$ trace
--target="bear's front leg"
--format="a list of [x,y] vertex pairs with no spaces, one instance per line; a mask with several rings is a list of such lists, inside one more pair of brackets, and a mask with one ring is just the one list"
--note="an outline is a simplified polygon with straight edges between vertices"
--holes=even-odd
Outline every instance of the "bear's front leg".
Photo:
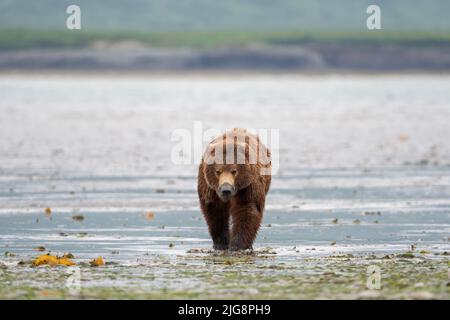
[[217,206],[212,203],[207,206],[207,210],[204,214],[208,227],[211,236],[213,241],[213,248],[216,250],[227,250],[229,246],[229,214],[228,209],[224,206]]
[[232,218],[232,227],[230,243],[230,250],[236,251],[237,250],[241,250],[252,249],[252,246],[255,239],[261,223],[262,219],[262,211],[258,210],[257,205],[253,203],[249,203],[244,205],[241,204],[231,207],[230,211]]

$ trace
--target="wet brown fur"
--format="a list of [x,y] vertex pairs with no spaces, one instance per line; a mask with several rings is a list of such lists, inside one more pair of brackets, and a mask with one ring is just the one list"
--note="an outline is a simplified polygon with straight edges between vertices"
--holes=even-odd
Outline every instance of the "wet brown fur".
[[[271,174],[261,174],[261,168],[271,169],[270,152],[259,140],[257,136],[249,133],[242,129],[234,129],[214,139],[206,150],[199,167],[198,178],[198,192],[201,209],[206,220],[213,243],[214,249],[221,250],[238,250],[251,249],[262,220],[265,203],[265,198],[270,186],[271,180]],[[216,157],[213,147],[219,143],[223,143],[223,153],[226,157],[226,146],[231,145],[234,149],[235,157],[238,152],[245,153],[245,164],[220,164],[208,162],[209,157]],[[227,202],[222,201],[217,194],[219,176],[217,172],[235,172],[234,184],[237,190],[236,194]],[[249,164],[249,157],[252,153],[257,156],[255,164]],[[268,156],[262,161],[258,148],[263,148],[261,153]],[[240,144],[236,141],[245,141]],[[253,146],[259,146],[255,150]]]

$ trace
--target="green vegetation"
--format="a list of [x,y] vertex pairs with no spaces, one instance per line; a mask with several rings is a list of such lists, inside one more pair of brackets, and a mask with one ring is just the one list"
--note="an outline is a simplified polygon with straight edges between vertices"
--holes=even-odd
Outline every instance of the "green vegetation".
[[384,31],[380,32],[356,31],[280,31],[267,32],[247,31],[219,31],[166,32],[118,31],[91,31],[47,30],[3,29],[0,33],[0,50],[39,48],[79,48],[88,47],[100,41],[108,43],[113,43],[123,41],[135,41],[152,47],[173,47],[210,48],[224,46],[238,46],[254,44],[281,45],[322,44],[334,44],[360,46],[392,45],[413,46],[450,46],[450,32],[434,32]]
[[66,30],[66,7],[73,2],[68,0],[16,1],[0,0],[0,50],[38,48],[72,48],[87,47],[98,41],[114,42],[128,40],[135,41],[151,46],[204,48],[247,45],[255,43],[287,45],[306,44],[373,45],[386,44],[424,46],[435,46],[450,45],[450,20],[448,16],[450,9],[450,2],[446,0],[431,0],[426,2],[418,0],[406,0],[384,1],[380,4],[382,15],[382,30],[370,31],[366,30],[367,6],[373,2],[369,0],[350,0],[340,1],[318,0],[247,1],[239,0],[220,1],[194,0],[175,1],[137,0],[130,2],[119,0],[80,0],[76,2],[81,8],[82,30]]
[[[233,255],[202,252],[174,258],[159,256],[148,257],[148,261],[135,265],[123,265],[115,263],[93,268],[86,263],[77,263],[81,271],[82,285],[80,291],[74,293],[67,288],[66,282],[70,274],[65,267],[55,267],[43,266],[31,268],[29,262],[16,265],[10,264],[0,269],[0,299],[63,299],[67,298],[86,299],[319,299],[449,299],[450,289],[448,275],[448,260],[444,257],[436,257],[432,259],[419,255],[406,259],[391,255],[384,256],[343,254],[324,257],[301,257],[288,261],[279,258],[269,250],[253,254]],[[378,266],[381,277],[381,290],[368,290],[366,285],[368,277],[367,271],[369,266]]]
[[[369,4],[374,4],[372,0],[343,0],[339,1],[325,0],[235,0],[220,1],[204,0],[135,0],[131,1],[115,0],[79,0],[75,2],[70,0],[41,0],[37,1],[21,0],[0,0],[0,28],[55,29],[64,29],[67,16],[66,9],[68,5],[76,3],[81,8],[83,30],[108,30],[115,29],[165,32],[170,31],[239,30],[257,30],[261,31],[282,30],[366,30],[366,10]],[[450,2],[446,0],[391,0],[374,2],[380,5],[382,16],[382,26],[384,30],[450,30]]]

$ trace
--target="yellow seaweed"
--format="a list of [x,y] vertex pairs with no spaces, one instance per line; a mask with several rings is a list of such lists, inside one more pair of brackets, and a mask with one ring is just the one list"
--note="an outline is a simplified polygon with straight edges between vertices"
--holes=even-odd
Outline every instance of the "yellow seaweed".
[[53,256],[49,254],[45,254],[38,257],[34,260],[32,264],[33,266],[46,265],[55,266],[57,265],[70,266],[77,264],[68,258],[64,257],[59,258],[55,256]]

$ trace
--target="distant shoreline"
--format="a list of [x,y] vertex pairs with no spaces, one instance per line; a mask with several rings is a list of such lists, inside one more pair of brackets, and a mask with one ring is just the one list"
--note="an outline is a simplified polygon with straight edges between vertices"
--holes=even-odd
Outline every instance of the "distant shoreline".
[[338,72],[436,72],[450,72],[450,46],[426,47],[397,46],[393,45],[385,46],[360,46],[329,44],[314,44],[298,46],[275,46],[257,45],[237,47],[225,47],[210,49],[172,48],[152,48],[129,45],[125,47],[90,48],[68,49],[40,49],[0,51],[0,70],[73,70],[88,71],[92,70],[101,71],[116,70],[120,71],[153,72],[227,71],[288,72],[317,72],[321,73]]
[[234,76],[240,78],[259,76],[302,77],[345,76],[359,77],[371,76],[369,77],[396,76],[404,77],[413,76],[421,76],[446,77],[450,76],[450,70],[426,70],[420,69],[400,70],[381,70],[377,71],[355,70],[344,70],[330,69],[318,71],[310,70],[213,70],[203,70],[199,69],[185,70],[166,70],[162,71],[146,70],[125,70],[109,69],[95,70],[73,69],[25,69],[0,69],[0,77],[13,76],[21,77],[22,76],[26,77],[41,76],[58,77],[62,76],[79,77],[91,76],[108,78],[116,76],[127,77],[165,77],[169,78],[184,77],[200,78],[205,76],[219,79]]
[[0,70],[93,70],[104,71],[111,70],[145,72],[183,72],[202,71],[223,72],[227,71],[264,72],[405,72],[413,71],[424,72],[450,72],[450,32],[402,31],[285,31],[263,32],[236,31],[174,32],[159,33],[128,31],[14,30],[0,29]]

